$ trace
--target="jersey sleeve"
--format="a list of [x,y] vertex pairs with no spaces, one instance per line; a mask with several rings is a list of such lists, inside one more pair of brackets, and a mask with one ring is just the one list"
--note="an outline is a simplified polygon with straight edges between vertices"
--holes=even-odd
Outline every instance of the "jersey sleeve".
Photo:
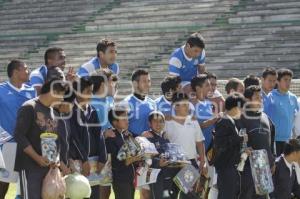
[[120,69],[118,63],[114,63],[112,66],[112,71],[115,75],[119,75],[120,71]]
[[45,82],[44,78],[40,71],[38,70],[34,71],[33,70],[31,74],[30,75],[30,85],[34,87],[37,86],[42,86]]
[[181,61],[178,57],[174,56],[172,56],[169,61],[169,73],[170,75],[174,75],[179,76],[180,74],[180,70],[182,66],[182,62]]

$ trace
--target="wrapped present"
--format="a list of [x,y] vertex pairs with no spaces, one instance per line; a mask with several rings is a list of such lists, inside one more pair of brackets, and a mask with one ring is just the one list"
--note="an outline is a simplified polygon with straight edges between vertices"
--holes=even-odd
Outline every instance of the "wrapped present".
[[186,166],[179,171],[179,172],[173,179],[174,182],[180,190],[186,194],[192,191],[195,184],[198,180],[200,177],[199,171],[196,169],[191,165],[186,165]]
[[41,138],[41,142],[42,156],[47,158],[51,163],[55,163],[59,161],[59,156],[57,148],[57,146],[56,142],[58,138],[58,135],[53,133],[45,132],[46,133],[42,133],[40,137]]
[[253,150],[249,158],[250,162],[251,170],[256,192],[256,194],[261,195],[266,195],[274,191],[274,189],[270,167],[268,157],[266,150]]
[[105,165],[101,171],[100,174],[100,185],[106,186],[111,184],[112,182],[112,171],[111,160],[111,156],[112,155],[108,154],[108,158],[106,163],[105,164]]
[[162,158],[166,159],[168,163],[168,167],[182,167],[186,165],[186,164],[190,164],[190,162],[181,146],[177,144],[173,143],[168,143],[161,146],[164,152],[161,154],[161,158]]
[[147,138],[143,137],[136,137],[135,139],[139,144],[141,148],[141,153],[142,153],[144,157],[150,158],[159,154],[157,150],[156,149],[155,145],[148,140]]
[[140,160],[142,156],[142,152],[141,148],[139,144],[139,143],[131,136],[124,140],[124,144],[123,145],[120,149],[117,156],[118,160],[122,161],[125,160],[127,165],[131,163],[132,162]]

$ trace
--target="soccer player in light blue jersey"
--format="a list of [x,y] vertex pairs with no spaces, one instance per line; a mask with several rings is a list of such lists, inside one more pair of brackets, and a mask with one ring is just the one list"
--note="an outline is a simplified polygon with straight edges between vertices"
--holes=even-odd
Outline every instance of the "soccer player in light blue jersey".
[[[7,73],[9,80],[0,84],[0,108],[1,112],[0,117],[0,134],[3,134],[5,132],[9,134],[8,138],[12,138],[15,126],[17,117],[17,113],[19,109],[25,101],[29,100],[35,97],[36,95],[35,89],[25,84],[29,78],[29,73],[27,65],[23,62],[19,60],[12,60],[7,67]],[[8,189],[9,183],[0,182],[0,198],[5,198],[6,193]],[[11,140],[6,141],[12,141]]]
[[65,60],[66,56],[64,50],[61,48],[54,47],[52,48],[47,49],[44,55],[44,61],[45,63],[36,69],[31,72],[29,80],[30,80],[30,85],[34,87],[36,90],[38,95],[40,92],[40,90],[43,84],[44,84],[47,77],[47,75],[48,69],[56,67],[58,67],[63,71],[65,67]]
[[204,73],[205,71],[205,49],[204,51],[205,45],[204,40],[202,36],[198,33],[193,33],[187,40],[186,44],[181,47],[176,49],[172,54],[169,61],[169,74],[171,75],[180,76],[182,81],[182,86],[183,90],[187,93],[191,92],[190,83],[191,79],[199,74]]
[[116,46],[115,42],[107,39],[102,39],[97,45],[97,55],[82,65],[79,69],[77,73],[77,75],[81,77],[84,76],[89,76],[94,73],[98,70],[107,68],[111,70],[114,74],[118,75],[120,70],[119,65],[115,62],[116,60],[117,53]]

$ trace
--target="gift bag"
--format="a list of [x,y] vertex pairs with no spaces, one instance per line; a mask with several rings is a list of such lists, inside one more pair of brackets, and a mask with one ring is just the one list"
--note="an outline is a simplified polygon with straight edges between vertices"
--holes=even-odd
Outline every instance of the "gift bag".
[[0,171],[0,181],[3,182],[12,183],[16,183],[18,179],[18,172],[14,172],[16,154],[17,148],[17,144],[13,142],[5,142],[7,143],[3,144],[2,149],[3,160],[5,164],[5,168],[1,168]]
[[168,167],[183,167],[187,164],[190,164],[190,162],[181,146],[177,144],[173,143],[168,143],[161,146],[164,152],[161,154],[161,158],[162,158],[166,159],[168,163]]
[[124,143],[120,149],[117,155],[117,159],[121,161],[125,160],[126,164],[127,166],[128,164],[128,162],[133,162],[131,161],[139,160],[140,159],[142,155],[142,151],[140,146],[138,142],[132,137],[128,137],[128,138],[124,140]]
[[251,154],[249,158],[250,158],[250,163],[252,174],[253,179],[256,192],[256,194],[261,195],[266,195],[274,191],[274,189],[270,167],[268,157],[266,150],[253,150]]
[[141,148],[142,154],[146,157],[150,158],[154,156],[159,154],[157,150],[156,149],[155,145],[148,140],[147,138],[138,136],[138,137],[135,138],[135,139],[139,144]]
[[66,185],[64,180],[58,168],[56,166],[55,168],[51,168],[46,176],[43,181],[42,194],[42,199],[64,199],[65,197],[66,189]]
[[174,183],[177,185],[180,190],[186,194],[192,191],[195,184],[200,177],[199,171],[196,169],[191,165],[186,165],[185,167],[181,169],[177,175],[173,178]]
[[100,176],[100,185],[105,186],[110,185],[112,182],[112,171],[111,160],[111,156],[112,155],[108,154],[107,162],[106,163],[102,170],[101,169]]

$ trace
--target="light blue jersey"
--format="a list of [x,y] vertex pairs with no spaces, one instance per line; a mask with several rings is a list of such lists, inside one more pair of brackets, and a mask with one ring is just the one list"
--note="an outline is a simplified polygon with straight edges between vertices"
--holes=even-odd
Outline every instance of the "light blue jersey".
[[30,85],[34,87],[37,86],[41,86],[45,83],[47,76],[48,69],[47,68],[45,65],[41,65],[41,66],[31,72],[29,80],[30,81]]
[[183,47],[177,49],[173,52],[169,61],[169,74],[179,76],[181,77],[182,82],[190,82],[193,77],[197,76],[198,70],[198,65],[200,64],[204,64],[205,62],[205,52],[204,48],[203,50],[199,57],[195,58],[195,59],[187,57],[187,56],[184,51],[185,46],[181,46]]
[[22,88],[19,89],[15,87],[10,83],[9,82],[5,82],[0,84],[0,108],[1,112],[0,117],[0,126],[6,131],[10,134],[13,135],[16,122],[17,118],[17,113],[19,109],[25,101],[29,100],[36,97],[36,92],[34,88],[30,86],[23,84]]
[[122,106],[126,106],[128,108],[129,124],[129,131],[135,135],[133,136],[138,136],[142,134],[143,132],[148,130],[150,129],[148,121],[149,112],[150,113],[155,110],[156,110],[156,105],[154,101],[150,98],[148,96],[143,100],[138,99],[138,98],[133,95],[129,95],[120,103]]
[[[95,57],[90,60],[82,65],[79,69],[77,73],[77,74],[79,77],[88,76],[94,73],[101,68],[101,66],[100,61],[98,57]],[[119,65],[116,63],[114,63],[107,67],[114,73],[114,74],[119,75]]]
[[289,90],[288,92],[284,94],[280,93],[277,89],[272,90],[267,97],[266,101],[264,103],[264,111],[270,118],[273,122],[275,126],[275,130],[276,134],[275,137],[275,141],[288,141],[291,137],[294,124],[295,115],[299,109],[297,101],[297,97],[292,93]]

